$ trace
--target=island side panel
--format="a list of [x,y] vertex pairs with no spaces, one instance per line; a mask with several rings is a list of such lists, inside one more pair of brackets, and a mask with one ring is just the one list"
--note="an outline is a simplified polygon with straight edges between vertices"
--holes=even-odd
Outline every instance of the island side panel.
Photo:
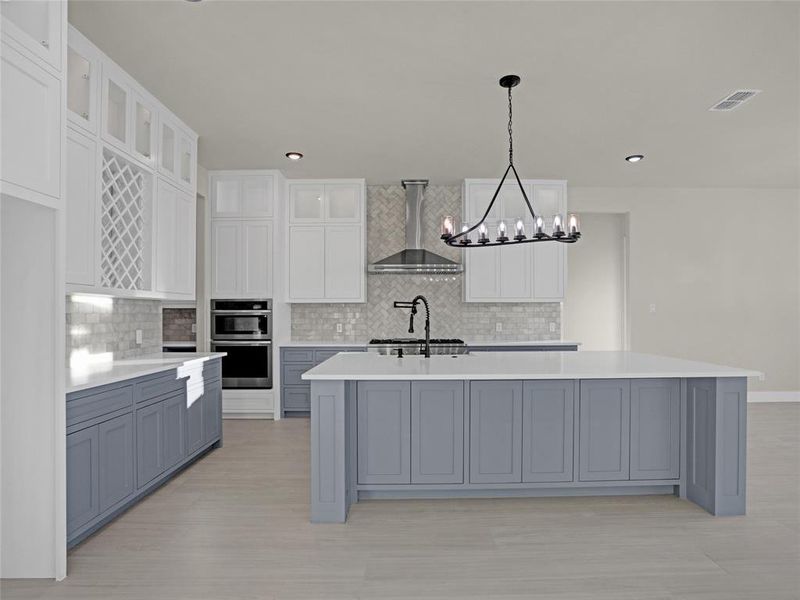
[[746,508],[746,378],[702,378],[687,380],[687,498],[714,515],[744,515]]
[[344,381],[312,381],[311,386],[311,521],[317,523],[342,523],[346,520],[348,505],[346,462],[347,436],[346,386]]

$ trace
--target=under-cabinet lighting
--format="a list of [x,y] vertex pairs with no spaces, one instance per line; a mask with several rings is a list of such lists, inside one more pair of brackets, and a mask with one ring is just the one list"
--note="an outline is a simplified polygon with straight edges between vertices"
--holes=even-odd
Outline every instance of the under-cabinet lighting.
[[72,294],[70,298],[72,302],[84,304],[89,304],[93,306],[107,310],[111,310],[113,303],[113,298],[109,296],[96,295],[90,294]]

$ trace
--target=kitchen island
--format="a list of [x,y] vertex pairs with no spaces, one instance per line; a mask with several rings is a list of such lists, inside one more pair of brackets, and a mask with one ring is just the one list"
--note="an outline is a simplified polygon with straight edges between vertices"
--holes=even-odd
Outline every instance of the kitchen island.
[[361,499],[410,498],[670,494],[692,501],[716,516],[745,514],[746,414],[747,378],[761,375],[757,371],[631,352],[485,352],[455,356],[383,356],[371,353],[339,353],[302,375],[311,385],[311,522],[345,522],[351,505]]

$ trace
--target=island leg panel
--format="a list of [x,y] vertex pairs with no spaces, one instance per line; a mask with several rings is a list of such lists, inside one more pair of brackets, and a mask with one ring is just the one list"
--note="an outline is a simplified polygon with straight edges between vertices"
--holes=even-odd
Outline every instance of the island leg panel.
[[687,498],[714,515],[743,515],[746,511],[746,403],[747,391],[745,378],[687,379]]
[[346,520],[350,496],[348,488],[347,467],[346,463],[347,443],[348,415],[344,381],[313,381],[311,385],[311,521],[317,523],[342,523]]

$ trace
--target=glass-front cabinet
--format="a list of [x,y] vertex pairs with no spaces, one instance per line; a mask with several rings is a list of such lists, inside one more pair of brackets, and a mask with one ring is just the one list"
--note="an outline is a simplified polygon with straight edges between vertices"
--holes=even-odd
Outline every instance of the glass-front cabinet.
[[195,145],[193,140],[186,134],[181,132],[180,136],[179,153],[179,182],[185,186],[194,186],[196,160],[195,159]]
[[163,174],[175,178],[176,176],[176,159],[177,137],[177,131],[174,125],[170,122],[162,118],[159,127],[160,132],[159,137],[159,171]]
[[133,136],[132,150],[135,157],[149,164],[153,164],[155,159],[155,120],[156,110],[153,103],[149,101],[139,94],[135,94],[133,102],[132,125],[131,129]]
[[4,37],[9,36],[22,45],[33,54],[47,63],[56,70],[61,71],[61,48],[62,37],[61,24],[61,11],[66,9],[66,3],[58,0],[1,0],[0,5],[0,28]]
[[129,147],[128,113],[131,100],[129,86],[124,74],[120,73],[110,64],[104,64],[102,82],[102,122],[101,135],[105,141],[122,150],[127,151]]

